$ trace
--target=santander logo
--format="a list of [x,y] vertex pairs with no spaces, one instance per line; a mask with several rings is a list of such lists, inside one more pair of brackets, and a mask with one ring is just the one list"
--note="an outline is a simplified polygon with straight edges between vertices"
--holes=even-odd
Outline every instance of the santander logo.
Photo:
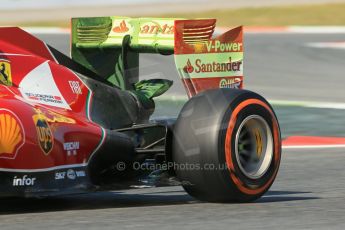
[[186,73],[192,73],[194,71],[194,67],[192,65],[190,60],[188,59],[186,66],[183,68],[183,71]]
[[[164,35],[168,35],[170,36],[174,34],[174,24],[169,23],[161,23],[158,21],[153,21],[151,22],[146,22],[142,24],[140,24],[139,33],[139,34],[148,35],[155,35],[159,34]],[[112,31],[116,33],[124,33],[128,32],[131,26],[132,25],[127,26],[126,20],[122,20],[119,24],[115,22],[115,25]]]
[[114,27],[113,31],[117,33],[124,33],[128,31],[129,31],[129,29],[126,24],[125,20],[121,20],[123,21],[119,24],[119,26]]
[[215,61],[210,61],[208,60],[204,61],[200,59],[196,59],[194,64],[191,63],[190,59],[188,59],[186,66],[183,67],[183,71],[186,73],[191,73],[195,72],[196,74],[201,73],[210,73],[223,72],[221,73],[228,72],[238,72],[242,71],[242,60],[238,60],[234,61],[233,62],[232,57],[229,57],[227,61],[223,61],[219,62]]
[[173,35],[174,33],[174,25],[162,24],[164,25],[157,23],[148,23],[150,24],[143,25],[140,29],[140,33],[143,34],[158,34],[169,35]]

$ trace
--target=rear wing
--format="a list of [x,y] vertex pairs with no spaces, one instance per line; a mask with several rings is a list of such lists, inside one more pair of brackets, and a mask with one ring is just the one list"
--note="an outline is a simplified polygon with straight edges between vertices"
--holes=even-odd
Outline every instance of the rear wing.
[[192,96],[206,89],[217,88],[242,88],[243,84],[243,34],[242,27],[238,27],[214,38],[216,19],[198,19],[194,20],[153,18],[104,17],[98,18],[72,18],[72,58],[89,69],[93,71],[113,84],[125,89],[131,89],[138,80],[139,53],[156,53],[165,55],[174,54],[176,68],[186,88],[188,95]]

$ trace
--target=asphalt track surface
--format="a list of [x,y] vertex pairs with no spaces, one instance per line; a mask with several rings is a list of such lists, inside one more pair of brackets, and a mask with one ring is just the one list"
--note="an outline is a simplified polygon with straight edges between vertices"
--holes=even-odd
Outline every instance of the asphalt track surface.
[[[45,199],[19,199],[1,200],[0,213],[0,230],[15,229],[149,229],[289,229],[344,229],[345,201],[345,148],[326,149],[283,149],[281,169],[275,183],[267,194],[256,202],[248,204],[217,204],[200,202],[187,195],[180,187],[154,188],[135,190],[102,192],[93,194]],[[342,102],[345,97],[343,88],[345,81],[343,72],[345,52],[337,50],[318,50],[303,45],[306,43],[344,40],[344,35],[289,35],[256,35],[246,35],[246,63],[245,70],[247,88],[257,91],[272,99],[295,100],[306,100]],[[150,70],[154,65],[162,68],[159,72],[165,76],[173,76],[174,66],[166,64],[164,60],[151,56],[144,60]],[[67,53],[68,39],[65,35],[45,36],[40,36],[59,49]],[[179,89],[173,88],[171,94],[180,94]],[[157,61],[164,61],[163,65],[158,66]],[[337,126],[341,126],[340,119]]]

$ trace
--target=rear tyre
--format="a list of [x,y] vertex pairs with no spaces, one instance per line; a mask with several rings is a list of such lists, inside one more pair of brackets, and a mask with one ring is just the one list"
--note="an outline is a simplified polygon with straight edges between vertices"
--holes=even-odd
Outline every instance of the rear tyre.
[[176,122],[172,146],[172,157],[175,164],[175,171],[185,190],[194,197],[202,201],[221,202],[248,202],[258,199],[270,188],[277,174],[280,163],[281,153],[281,142],[279,126],[275,113],[267,101],[257,94],[246,90],[224,89],[203,92],[190,99],[183,108]]

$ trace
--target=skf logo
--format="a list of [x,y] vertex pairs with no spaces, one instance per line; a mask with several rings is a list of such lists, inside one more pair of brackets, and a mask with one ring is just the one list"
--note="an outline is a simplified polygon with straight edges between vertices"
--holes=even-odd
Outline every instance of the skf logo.
[[125,20],[121,20],[123,21],[119,24],[119,26],[114,27],[113,32],[120,33],[124,33],[129,31],[129,29],[126,24]]
[[69,169],[67,172],[67,178],[71,180],[75,180],[77,176],[74,170],[73,169]]
[[81,170],[77,170],[69,169],[66,171],[60,172],[56,172],[55,175],[55,180],[62,180],[66,179],[66,178],[70,180],[74,180],[81,177],[85,177],[86,175],[85,171]]
[[8,110],[1,109],[0,112],[0,158],[13,158],[15,157],[17,152],[24,144],[25,135],[23,129],[23,127],[20,121],[15,114]]
[[0,59],[0,83],[1,83],[7,86],[12,86],[11,66],[10,61],[5,59]]
[[38,138],[38,141],[43,152],[47,155],[50,153],[53,147],[53,135],[49,125],[44,115],[40,114],[37,114],[33,116],[33,120],[36,127],[37,134]]
[[194,69],[192,65],[190,60],[188,59],[187,63],[185,67],[183,69],[185,73],[191,73],[195,70]]
[[25,175],[21,178],[17,178],[17,176],[14,177],[13,182],[13,186],[17,187],[19,186],[23,187],[21,186],[34,186],[36,178],[30,178],[26,175]]
[[239,89],[241,84],[241,80],[240,78],[228,79],[223,78],[223,79],[220,80],[219,84],[219,88],[232,88]]

